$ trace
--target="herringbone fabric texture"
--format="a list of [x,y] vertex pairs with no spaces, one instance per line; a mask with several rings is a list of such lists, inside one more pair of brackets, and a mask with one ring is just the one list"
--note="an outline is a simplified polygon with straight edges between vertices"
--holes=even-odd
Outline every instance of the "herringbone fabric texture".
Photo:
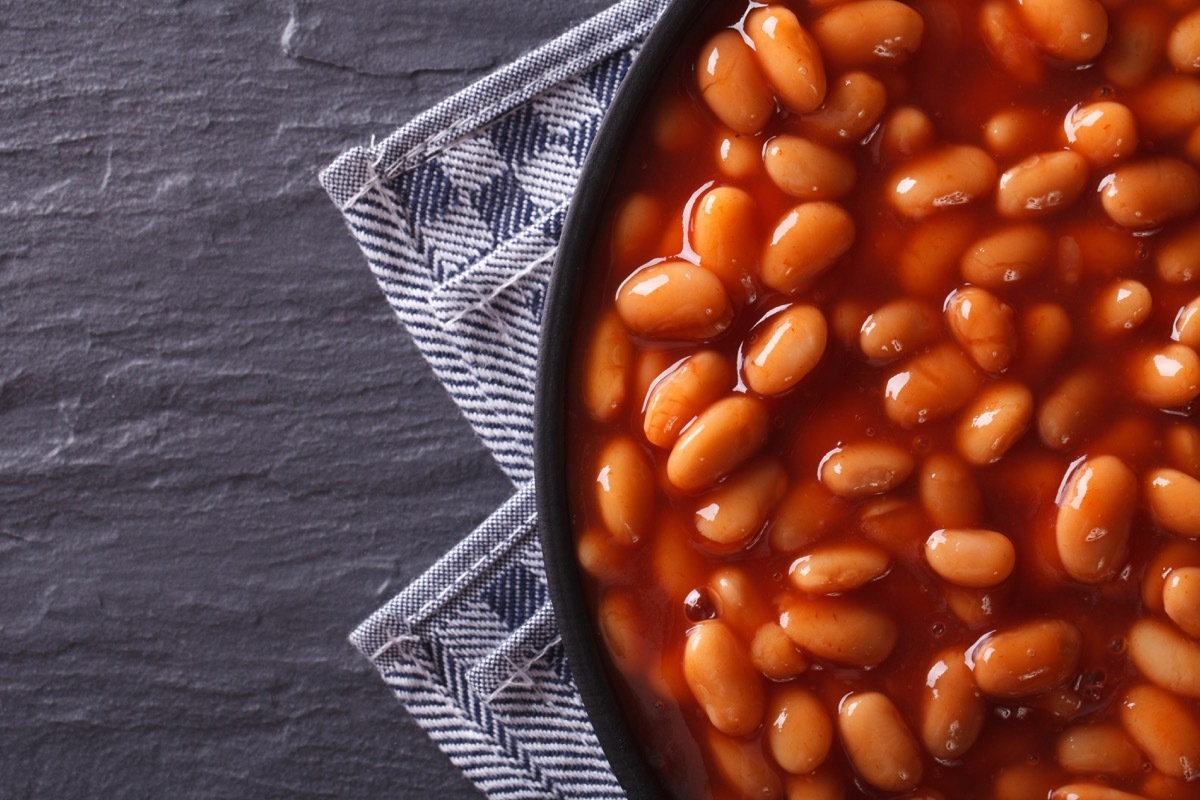
[[666,0],[626,0],[425,113],[374,147],[351,149],[323,172],[320,180],[343,214],[391,306],[506,474],[521,488],[509,501],[430,570],[360,626],[351,637],[420,724],[487,795],[494,798],[619,798],[623,795],[598,744],[569,671],[550,607],[538,537],[533,488],[533,410],[538,330],[550,271],[566,208],[602,116]]

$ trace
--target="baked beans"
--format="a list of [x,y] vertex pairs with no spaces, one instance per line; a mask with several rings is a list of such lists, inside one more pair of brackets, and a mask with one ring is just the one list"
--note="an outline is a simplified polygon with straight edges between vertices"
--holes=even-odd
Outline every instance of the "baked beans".
[[567,421],[575,549],[613,682],[654,774],[671,797],[942,800],[1106,800],[1200,798],[1200,278],[1200,1],[1180,0],[715,0],[712,20],[688,36],[613,176],[578,303]]

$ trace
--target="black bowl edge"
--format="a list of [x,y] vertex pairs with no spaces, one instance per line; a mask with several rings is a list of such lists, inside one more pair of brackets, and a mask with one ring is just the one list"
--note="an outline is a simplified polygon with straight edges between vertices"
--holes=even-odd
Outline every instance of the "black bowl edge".
[[619,706],[616,693],[604,669],[596,628],[584,600],[569,516],[565,456],[565,394],[573,330],[573,311],[579,299],[582,273],[588,262],[587,252],[625,142],[692,21],[711,3],[707,0],[672,0],[647,38],[612,102],[582,168],[579,184],[566,217],[544,309],[540,338],[535,409],[535,465],[537,504],[548,585],[569,664],[600,743],[622,787],[633,800],[664,796]]

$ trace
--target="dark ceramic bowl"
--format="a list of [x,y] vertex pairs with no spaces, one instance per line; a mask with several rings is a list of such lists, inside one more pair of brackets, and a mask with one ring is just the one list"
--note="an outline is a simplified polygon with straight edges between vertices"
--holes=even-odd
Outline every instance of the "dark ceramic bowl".
[[599,632],[584,599],[568,505],[565,420],[567,379],[571,355],[575,315],[593,237],[626,143],[672,58],[688,40],[688,32],[700,25],[713,5],[710,0],[673,0],[654,28],[620,88],[598,132],[587,159],[564,226],[542,322],[535,417],[537,428],[535,447],[538,507],[549,586],[570,667],[601,743],[618,779],[631,798],[660,797],[662,793],[631,731],[603,662]]

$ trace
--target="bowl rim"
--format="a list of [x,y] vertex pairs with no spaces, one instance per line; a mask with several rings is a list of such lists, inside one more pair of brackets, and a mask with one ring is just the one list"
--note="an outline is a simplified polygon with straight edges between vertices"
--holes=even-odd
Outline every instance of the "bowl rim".
[[651,93],[659,86],[664,67],[676,54],[690,26],[713,5],[712,0],[671,0],[645,41],[604,116],[585,161],[563,227],[544,304],[539,343],[534,415],[535,484],[537,511],[548,587],[569,666],[600,744],[621,786],[633,800],[665,796],[620,706],[612,683],[603,665],[598,633],[584,598],[570,520],[566,473],[565,397],[575,310],[579,302],[588,251],[617,167],[624,154],[623,148]]

